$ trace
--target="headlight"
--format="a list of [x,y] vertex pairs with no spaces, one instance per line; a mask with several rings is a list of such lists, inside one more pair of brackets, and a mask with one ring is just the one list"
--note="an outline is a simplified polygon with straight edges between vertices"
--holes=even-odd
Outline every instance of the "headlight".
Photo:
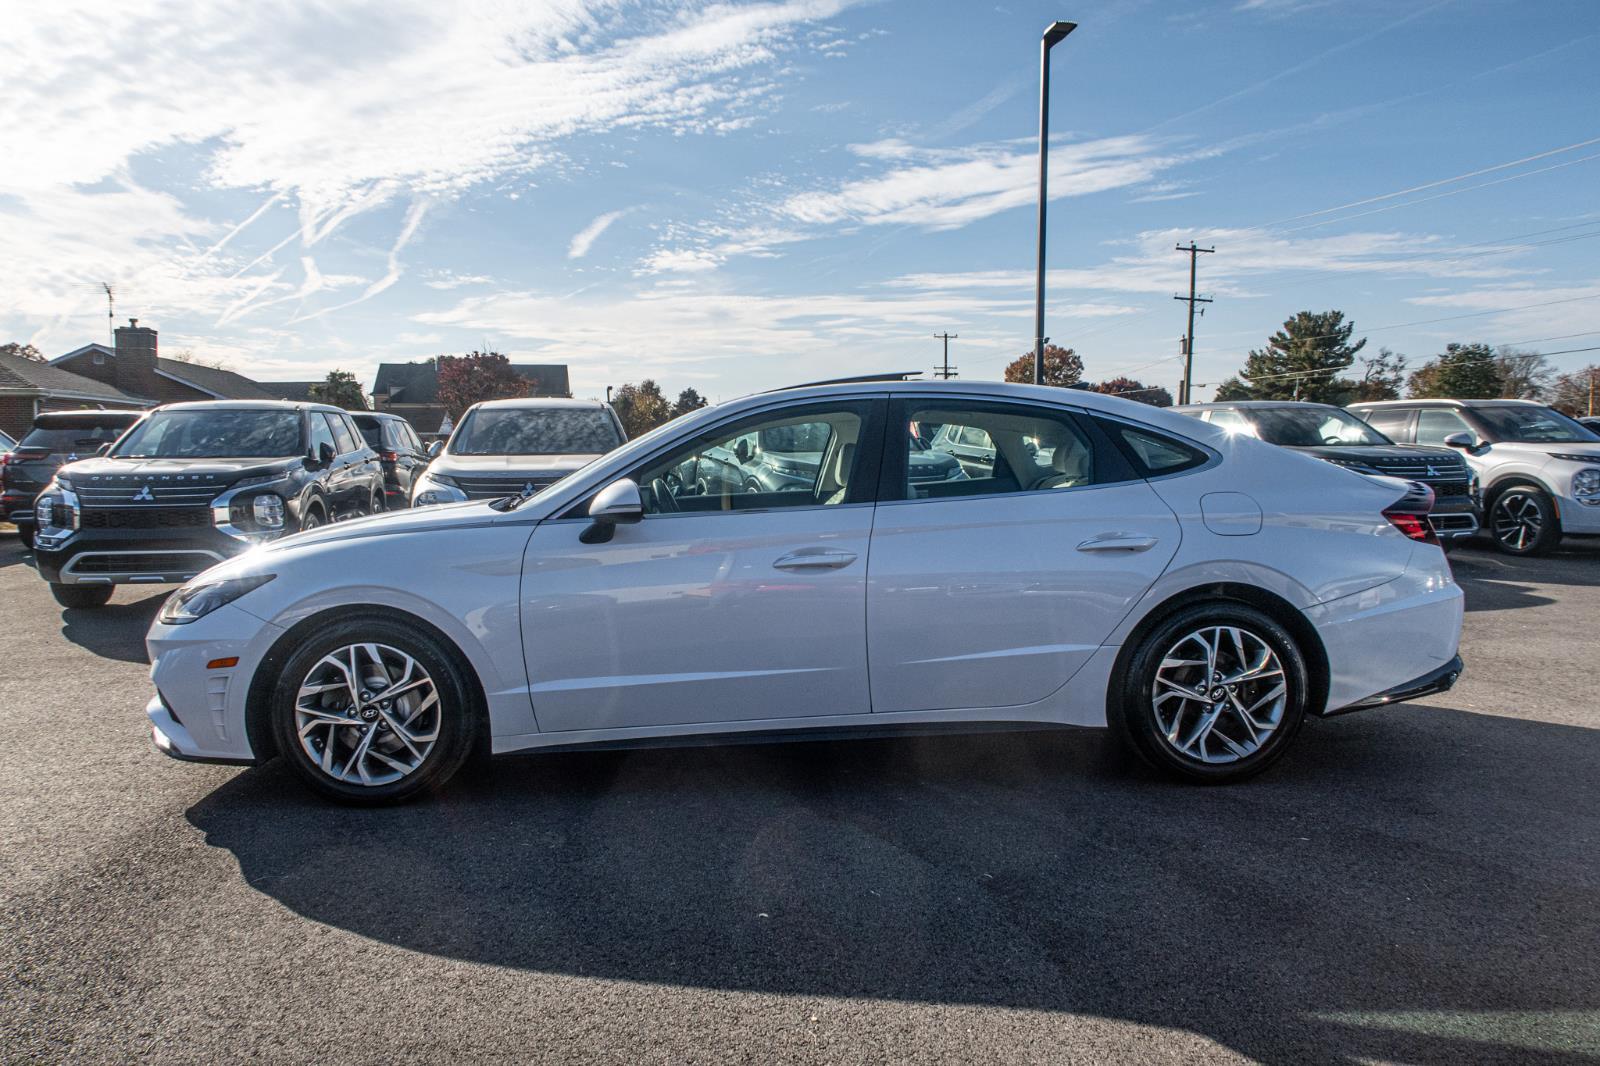
[[249,592],[274,579],[275,575],[265,574],[247,577],[185,585],[167,599],[158,615],[158,622],[169,625],[184,624],[194,621],[239,598]]
[[1573,476],[1572,483],[1573,495],[1583,504],[1593,506],[1600,506],[1600,468],[1589,467],[1579,471]]
[[280,529],[284,523],[285,511],[283,498],[273,493],[262,493],[252,497],[252,515],[257,526],[266,529]]
[[80,507],[76,494],[61,484],[57,478],[49,484],[35,501],[35,520],[39,533],[47,538],[53,534],[59,534],[79,528]]
[[447,475],[431,473],[424,474],[418,482],[412,501],[414,506],[426,506],[465,501],[468,497],[455,480]]

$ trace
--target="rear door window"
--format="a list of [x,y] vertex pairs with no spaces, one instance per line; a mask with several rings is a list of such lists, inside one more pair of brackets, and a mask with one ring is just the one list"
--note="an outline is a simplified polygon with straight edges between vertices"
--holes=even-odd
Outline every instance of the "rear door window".
[[1403,442],[1410,441],[1410,436],[1408,424],[1411,416],[1411,411],[1407,409],[1380,408],[1370,410],[1360,416],[1374,428],[1392,440]]
[[1476,439],[1477,435],[1459,414],[1449,409],[1425,409],[1418,412],[1415,440],[1420,444],[1442,445],[1446,436],[1457,433],[1466,433]]

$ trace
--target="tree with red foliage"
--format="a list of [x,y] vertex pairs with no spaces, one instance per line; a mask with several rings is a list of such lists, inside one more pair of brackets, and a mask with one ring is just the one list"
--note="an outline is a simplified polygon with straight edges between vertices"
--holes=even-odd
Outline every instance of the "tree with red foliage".
[[[1083,362],[1073,349],[1046,344],[1044,354],[1044,384],[1048,386],[1065,387],[1078,383],[1082,378]],[[1032,383],[1034,375],[1034,354],[1030,351],[1007,365],[1004,372],[1004,381],[1016,383]]]
[[1165,387],[1150,387],[1137,380],[1124,376],[1120,376],[1094,385],[1092,391],[1104,394],[1121,396],[1128,399],[1158,407],[1170,407],[1175,403],[1171,394]]
[[458,421],[463,413],[474,404],[488,400],[526,396],[530,390],[530,383],[515,372],[505,355],[493,351],[485,352],[474,351],[464,356],[440,355],[437,359],[437,396],[452,421]]

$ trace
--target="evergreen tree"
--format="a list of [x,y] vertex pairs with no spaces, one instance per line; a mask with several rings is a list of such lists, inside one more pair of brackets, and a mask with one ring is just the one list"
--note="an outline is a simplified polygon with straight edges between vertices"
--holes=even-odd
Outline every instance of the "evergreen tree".
[[1443,354],[1429,362],[1409,377],[1408,390],[1410,398],[1484,399],[1501,397],[1504,384],[1503,373],[1490,346],[1480,343],[1468,344],[1450,343]]
[[[1292,399],[1339,404],[1347,402],[1356,388],[1356,382],[1338,376],[1338,371],[1349,368],[1366,343],[1365,338],[1352,344],[1353,322],[1345,322],[1343,312],[1332,310],[1324,312],[1301,311],[1286,321],[1281,329],[1269,339],[1265,348],[1251,351],[1240,376],[1247,395],[1222,397],[1220,389],[1218,399]],[[1222,387],[1234,392],[1230,381]]]
[[312,400],[351,410],[367,410],[367,402],[358,380],[353,373],[337,369],[329,372],[325,380],[310,386],[308,392]]

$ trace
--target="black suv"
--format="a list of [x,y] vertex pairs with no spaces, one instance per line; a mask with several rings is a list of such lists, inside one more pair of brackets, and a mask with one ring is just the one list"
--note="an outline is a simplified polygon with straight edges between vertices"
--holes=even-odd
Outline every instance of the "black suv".
[[35,499],[62,465],[95,455],[112,443],[143,416],[143,412],[129,411],[91,410],[41,413],[35,417],[32,428],[14,448],[0,459],[0,519],[14,523],[24,544],[32,546],[35,533]]
[[1425,483],[1436,496],[1429,520],[1442,544],[1447,548],[1478,531],[1481,500],[1477,478],[1459,455],[1448,449],[1400,445],[1345,410],[1330,405],[1298,401],[1239,401],[1179,406],[1171,409],[1193,416],[1225,430],[1249,434],[1266,442],[1299,451],[1355,471]]
[[105,605],[117,583],[178,583],[255,544],[318,525],[385,509],[380,460],[342,410],[321,404],[221,401],[175,404],[157,408],[101,457],[64,465],[37,500],[36,564],[59,603],[70,608]]
[[383,468],[386,505],[388,509],[403,509],[409,507],[414,482],[430,462],[427,450],[407,420],[395,414],[365,411],[350,411],[350,417],[370,447],[377,452]]

